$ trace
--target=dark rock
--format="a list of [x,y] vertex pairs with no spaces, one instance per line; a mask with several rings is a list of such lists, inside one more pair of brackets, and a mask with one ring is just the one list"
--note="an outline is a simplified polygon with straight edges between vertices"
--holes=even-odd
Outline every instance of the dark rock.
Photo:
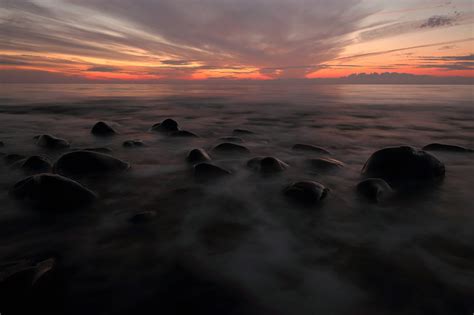
[[92,127],[91,132],[93,134],[97,136],[109,136],[117,134],[117,132],[109,125],[105,122],[101,121],[99,121]]
[[218,139],[220,140],[225,141],[227,142],[242,143],[245,141],[241,138],[237,137],[222,137],[220,138]]
[[198,148],[200,149],[194,149],[190,151],[186,159],[189,163],[198,163],[212,160],[205,150]]
[[167,132],[172,132],[177,131],[179,130],[178,125],[178,124],[175,120],[169,118],[162,121],[164,122],[158,123],[152,126],[152,130],[154,131]]
[[144,142],[143,141],[138,139],[133,139],[135,140],[128,140],[124,141],[122,145],[127,148],[141,147],[145,146]]
[[330,152],[323,148],[317,146],[306,144],[295,144],[292,148],[292,150],[299,151],[312,152],[320,154],[324,154],[329,155],[330,153]]
[[247,162],[247,166],[251,168],[264,174],[271,174],[278,173],[283,171],[289,167],[289,165],[282,161],[276,158],[272,157],[255,157]]
[[382,149],[372,154],[365,164],[362,170],[362,174],[367,177],[381,178],[388,182],[391,186],[405,186],[405,188],[418,185],[418,183],[435,183],[444,178],[445,174],[445,165],[432,155],[424,151],[419,150],[409,146],[402,146],[400,147],[391,147]]
[[36,144],[42,147],[49,149],[62,149],[67,148],[71,145],[66,140],[52,136],[53,135],[44,134],[46,135],[39,135],[35,137],[36,140]]
[[92,148],[78,149],[78,151],[89,151],[103,153],[108,154],[113,152],[112,149],[105,147],[99,147],[95,148]]
[[19,168],[21,169],[27,173],[30,174],[46,173],[51,171],[52,167],[51,163],[47,158],[40,156],[30,156],[30,157],[18,161],[11,166]]
[[107,173],[123,171],[130,167],[129,163],[123,161],[106,154],[90,151],[74,151],[62,155],[54,165],[54,169],[57,173],[65,175],[85,175],[99,173]]
[[318,170],[323,171],[328,171],[340,169],[344,167],[345,165],[344,163],[335,159],[331,158],[315,158],[313,159],[309,159],[308,162],[310,166]]
[[249,149],[244,146],[232,143],[222,143],[214,147],[213,151],[221,153],[233,153],[244,154],[248,154],[250,153]]
[[14,163],[26,158],[25,156],[18,154],[8,154],[2,157],[7,165],[11,165],[14,164]]
[[194,166],[194,176],[199,180],[209,180],[216,179],[224,177],[231,175],[231,172],[215,165],[208,163],[201,163]]
[[428,151],[437,151],[456,152],[463,152],[465,153],[470,152],[468,153],[474,152],[474,150],[472,149],[467,148],[455,145],[442,144],[438,143],[433,143],[423,147],[422,149]]
[[191,132],[184,130],[179,130],[171,133],[170,136],[177,137],[195,137],[195,138],[199,137],[199,136]]
[[380,178],[368,178],[359,183],[356,188],[358,193],[373,202],[378,202],[390,196],[393,192],[391,186],[384,180]]
[[234,129],[233,132],[235,134],[241,134],[246,135],[255,134],[255,133],[249,130],[245,129]]
[[284,190],[284,194],[291,199],[297,202],[304,204],[317,204],[326,197],[329,190],[323,185],[317,182],[311,181],[300,181],[302,182],[297,182],[290,185]]
[[144,211],[134,215],[130,218],[130,222],[136,224],[141,224],[150,222],[156,218],[157,214],[155,211]]
[[52,174],[40,174],[28,177],[15,184],[10,191],[13,197],[39,207],[52,209],[61,208],[67,209],[81,206],[89,203],[96,199],[96,194],[79,183],[63,176]]
[[5,145],[3,141],[0,141],[0,147],[4,147]]

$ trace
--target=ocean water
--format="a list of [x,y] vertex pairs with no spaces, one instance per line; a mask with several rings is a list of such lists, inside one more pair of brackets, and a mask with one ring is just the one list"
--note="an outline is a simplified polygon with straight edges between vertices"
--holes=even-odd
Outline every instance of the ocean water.
[[[33,136],[47,133],[69,140],[72,148],[109,147],[114,155],[132,164],[126,173],[78,180],[101,196],[94,205],[78,210],[65,209],[53,214],[32,209],[10,198],[8,190],[26,175],[2,162],[0,168],[0,266],[23,259],[39,260],[55,256],[61,276],[61,291],[50,296],[56,313],[69,314],[429,314],[471,314],[474,310],[474,153],[432,152],[446,167],[446,177],[442,184],[422,193],[378,204],[370,203],[356,195],[355,187],[361,179],[361,168],[372,153],[386,146],[409,145],[419,148],[434,141],[474,148],[474,90],[472,86],[388,85],[321,85],[281,82],[264,83],[207,82],[146,85],[40,85],[13,84],[0,86],[0,141],[5,142],[0,152],[45,156],[54,161],[66,151],[47,151],[35,145]],[[210,151],[236,128],[250,129],[255,134],[239,136],[252,154],[248,156],[213,156],[214,163],[233,171],[231,178],[213,183],[197,183],[185,158],[190,149],[201,147]],[[331,189],[328,196],[317,208],[298,207],[284,198],[282,189],[295,180],[316,180]],[[307,143],[324,147],[347,166],[335,172],[322,173],[308,167],[306,161],[311,155],[290,150],[295,143]],[[246,168],[246,161],[253,156],[274,156],[288,163],[290,168],[279,176],[263,177]],[[166,118],[176,119],[181,128],[199,134],[199,138],[175,138],[150,131],[150,127]],[[93,137],[89,129],[99,120],[109,121],[121,134],[106,138]],[[142,211],[157,211],[156,219],[146,224],[131,224],[130,217]],[[147,146],[140,148],[123,148],[122,141],[141,138]]]

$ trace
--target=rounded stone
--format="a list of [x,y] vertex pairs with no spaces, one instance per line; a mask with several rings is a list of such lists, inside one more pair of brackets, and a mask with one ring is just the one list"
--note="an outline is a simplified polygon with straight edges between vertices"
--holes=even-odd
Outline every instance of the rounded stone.
[[186,138],[192,137],[196,138],[199,137],[199,136],[189,131],[183,130],[179,130],[171,133],[170,136],[177,137],[188,137]]
[[317,204],[327,196],[329,190],[325,186],[320,183],[313,181],[303,181],[299,182],[293,183],[284,189],[284,194],[292,200],[304,204]]
[[19,168],[28,174],[32,174],[45,173],[50,172],[52,168],[51,162],[46,158],[41,156],[30,156],[30,157],[18,161],[11,166]]
[[154,131],[167,132],[172,132],[177,131],[179,130],[178,125],[178,124],[175,120],[168,118],[163,121],[152,126],[152,130]]
[[54,209],[59,208],[67,209],[81,206],[89,203],[93,201],[97,198],[96,194],[81,184],[71,179],[55,174],[38,174],[26,178],[16,183],[10,191],[13,197],[36,206]]
[[113,129],[110,125],[103,121],[99,121],[92,127],[91,132],[93,134],[97,136],[109,136],[117,134],[117,133],[114,128]]
[[239,154],[249,154],[250,150],[244,146],[238,144],[227,142],[226,143],[222,143],[214,147],[213,151],[221,153],[225,153],[234,154],[234,153]]
[[122,143],[122,146],[126,148],[130,148],[141,147],[145,146],[144,142],[142,140],[138,139],[133,139],[135,140],[127,140]]
[[219,139],[219,140],[227,142],[242,143],[245,141],[241,138],[237,137],[222,137],[220,138]]
[[199,180],[210,180],[222,178],[231,175],[231,172],[220,167],[209,163],[201,163],[194,166],[194,176]]
[[369,200],[374,202],[378,202],[390,196],[393,192],[392,187],[384,180],[380,178],[368,178],[359,183],[356,188],[358,193],[363,196]]
[[67,148],[70,146],[69,142],[64,139],[58,138],[48,134],[43,134],[45,135],[39,135],[35,137],[36,141],[36,144],[41,147],[49,149],[62,149]]
[[323,154],[328,155],[331,153],[325,149],[324,148],[308,144],[295,144],[292,148],[292,150],[296,151],[311,152],[319,154]]
[[460,146],[454,145],[436,143],[432,143],[425,146],[421,149],[428,151],[434,151],[455,152],[470,153],[474,152],[474,150]]
[[190,151],[186,159],[189,163],[198,163],[208,161],[212,160],[211,159],[207,152],[203,149],[199,148],[198,149],[194,149]]
[[411,186],[416,183],[423,182],[437,182],[445,177],[445,165],[432,155],[424,151],[408,146],[401,146],[399,147],[390,147],[379,150],[372,154],[365,164],[362,170],[362,174],[367,177],[382,178],[391,185],[407,185]]
[[130,167],[129,163],[106,154],[90,151],[74,151],[62,155],[55,164],[54,167],[55,172],[65,175],[84,175],[100,173],[109,173],[123,171]]
[[315,170],[324,171],[328,171],[337,170],[342,168],[346,165],[344,163],[338,160],[331,158],[315,158],[313,159],[309,159],[308,162],[311,167],[317,169]]
[[281,172],[287,169],[289,166],[288,164],[276,158],[272,157],[256,157],[251,159],[247,162],[247,166],[251,168],[264,174],[273,174]]
[[233,132],[235,134],[250,135],[255,134],[254,132],[246,129],[234,129]]

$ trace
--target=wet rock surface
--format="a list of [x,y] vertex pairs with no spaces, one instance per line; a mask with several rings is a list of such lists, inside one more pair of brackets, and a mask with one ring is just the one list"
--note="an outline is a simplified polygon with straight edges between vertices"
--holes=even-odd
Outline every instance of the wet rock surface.
[[256,157],[251,159],[247,162],[247,166],[254,170],[266,175],[280,173],[287,169],[289,166],[288,164],[276,158],[272,157]]
[[45,135],[39,135],[35,137],[36,143],[39,146],[48,149],[62,149],[69,148],[70,145],[68,141],[64,139],[58,138],[48,134],[43,134]]
[[342,162],[338,160],[331,158],[314,158],[307,161],[310,167],[314,168],[315,170],[322,171],[331,171],[338,170],[344,168],[345,164]]
[[233,134],[238,135],[251,135],[256,134],[253,131],[245,129],[240,129],[238,128],[233,130]]
[[369,178],[360,182],[356,187],[358,193],[365,198],[373,202],[378,202],[386,199],[392,196],[394,192],[389,184],[385,180],[378,178]]
[[67,153],[61,156],[54,165],[55,172],[64,175],[77,175],[79,176],[91,174],[108,173],[115,173],[126,170],[130,167],[130,164],[126,162],[109,155],[91,151],[72,151],[74,152]]
[[100,136],[111,136],[117,134],[117,131],[107,123],[103,121],[99,121],[92,127],[91,132],[93,135]]
[[320,154],[328,155],[331,153],[325,149],[321,147],[316,146],[309,144],[295,144],[294,146],[293,144],[292,150],[297,151],[306,152],[310,152]]
[[152,130],[154,131],[165,132],[175,132],[179,130],[178,125],[178,124],[175,120],[168,118],[163,121],[152,126]]
[[312,205],[320,203],[327,195],[329,191],[325,186],[320,183],[313,181],[299,181],[291,184],[284,189],[284,194],[290,199],[295,202],[302,204],[308,205]]

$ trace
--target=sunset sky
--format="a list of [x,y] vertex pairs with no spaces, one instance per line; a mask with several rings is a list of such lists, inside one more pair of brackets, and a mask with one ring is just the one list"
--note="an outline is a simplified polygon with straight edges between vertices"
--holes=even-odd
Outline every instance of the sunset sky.
[[0,76],[4,82],[38,81],[79,82],[98,80],[137,80],[229,78],[236,79],[316,78],[335,78],[363,72],[394,72],[440,76],[474,76],[474,6],[472,0],[439,1],[409,0],[158,0],[32,0],[28,1],[0,0]]

